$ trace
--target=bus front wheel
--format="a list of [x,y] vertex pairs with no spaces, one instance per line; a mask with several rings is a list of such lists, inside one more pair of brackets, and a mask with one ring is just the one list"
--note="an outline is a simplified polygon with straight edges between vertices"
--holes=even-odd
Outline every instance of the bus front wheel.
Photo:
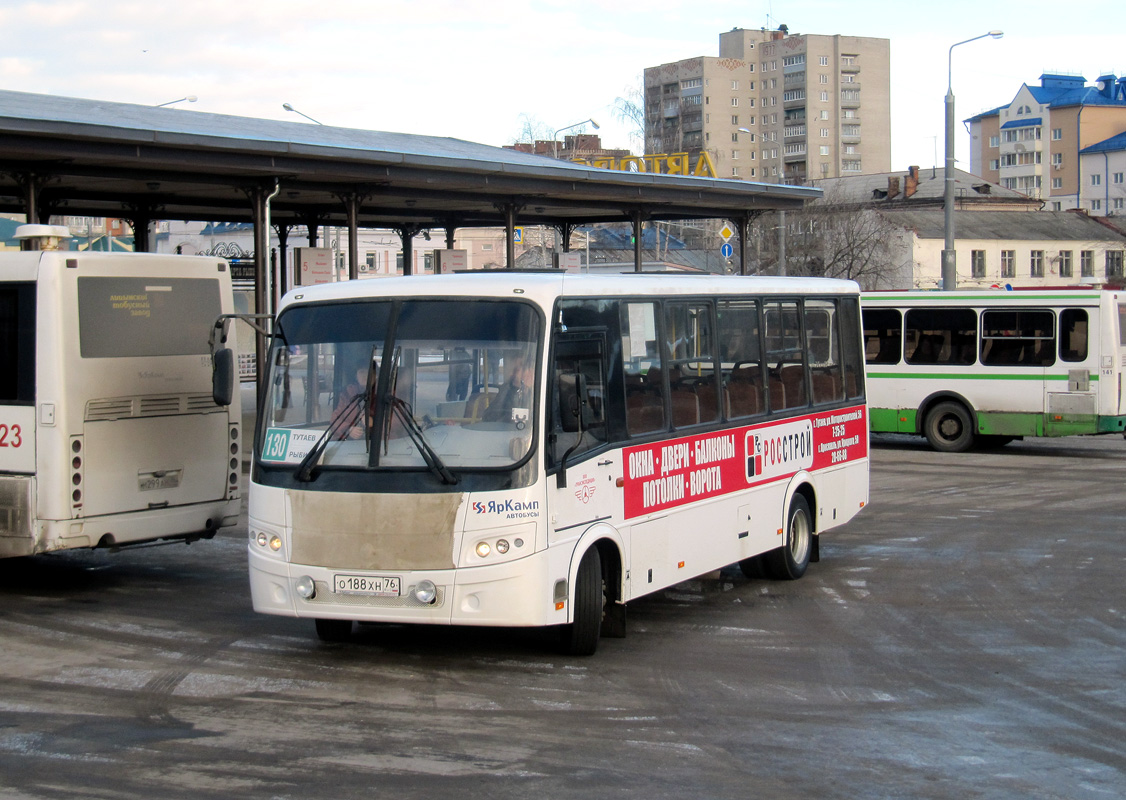
[[327,642],[345,642],[349,640],[352,632],[353,624],[352,620],[324,619],[315,619],[315,626],[317,635],[320,640]]
[[933,449],[942,452],[964,452],[972,446],[975,438],[970,414],[960,402],[944,401],[935,405],[927,412],[924,423],[924,435]]
[[583,556],[580,562],[576,578],[573,604],[574,622],[561,628],[561,644],[564,652],[571,655],[592,655],[596,650],[600,634],[603,614],[604,593],[601,558],[597,548],[592,546]]
[[795,494],[791,502],[787,518],[786,541],[781,548],[763,554],[763,565],[769,577],[778,580],[796,580],[803,576],[808,566],[812,550],[813,525],[811,512],[806,498],[800,494]]

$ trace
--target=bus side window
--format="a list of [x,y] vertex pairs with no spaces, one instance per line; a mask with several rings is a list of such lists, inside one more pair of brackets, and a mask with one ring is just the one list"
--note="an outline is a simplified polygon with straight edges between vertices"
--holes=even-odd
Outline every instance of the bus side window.
[[840,352],[840,338],[834,327],[839,320],[836,310],[836,300],[807,299],[804,304],[805,329],[812,395],[814,404],[836,402],[844,400],[844,385]]
[[1086,360],[1088,355],[1088,315],[1085,309],[1065,309],[1060,312],[1059,323],[1059,355],[1061,360],[1067,362],[1081,362]]
[[902,320],[900,311],[895,309],[864,309],[862,313],[865,354],[865,361],[869,364],[899,364],[901,357]]
[[725,417],[732,419],[765,413],[764,385],[762,376],[758,303],[753,300],[719,301],[718,309],[718,334],[721,377],[721,404]]
[[718,417],[717,373],[714,360],[714,345],[711,303],[704,301],[670,302],[665,304],[665,329],[670,408],[674,427],[682,427],[715,421]]
[[808,406],[809,398],[806,382],[800,311],[798,301],[771,301],[766,304],[765,313],[766,335],[766,354],[769,406],[771,411]]
[[577,455],[605,443],[607,439],[605,400],[607,396],[602,342],[594,337],[578,340],[561,340],[556,342],[556,356],[549,385],[554,397],[552,410],[554,419],[552,457],[557,464],[568,453],[568,463]]
[[665,416],[663,366],[658,340],[656,308],[655,303],[641,302],[626,302],[621,305],[621,330],[623,371],[624,375],[627,431],[631,436],[668,429]]
[[[864,395],[863,349],[860,322],[861,315],[859,297],[852,296],[839,299],[839,324],[837,330],[840,337],[842,358],[844,369],[844,388],[846,398],[858,398]],[[896,356],[897,362],[900,340],[899,331],[897,327],[895,340]]]
[[937,309],[918,308],[907,311],[905,319],[906,342],[905,359],[908,364],[948,365],[972,365],[976,360],[974,344],[977,338],[977,314],[973,309],[959,308],[947,308]]

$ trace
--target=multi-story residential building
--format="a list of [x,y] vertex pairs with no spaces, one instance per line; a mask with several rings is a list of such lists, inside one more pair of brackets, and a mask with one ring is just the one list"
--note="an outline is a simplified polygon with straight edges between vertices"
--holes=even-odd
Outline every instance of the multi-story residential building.
[[1092,214],[1126,218],[1126,131],[1080,150],[1080,207]]
[[719,177],[770,182],[802,183],[808,180],[890,170],[890,44],[888,39],[834,35],[790,34],[785,25],[776,30],[736,28],[719,35],[719,57],[704,56],[645,69],[644,73],[646,137],[646,153],[709,152]]
[[1102,177],[1081,163],[1081,152],[1126,131],[1126,79],[1103,74],[1093,86],[1086,86],[1083,76],[1043,74],[1039,86],[1023,85],[1010,103],[967,119],[971,135],[971,172],[1002,186],[1044,200],[1048,210],[1083,209],[1095,215],[1104,215],[1115,209],[1106,207],[1107,197],[1101,185]]

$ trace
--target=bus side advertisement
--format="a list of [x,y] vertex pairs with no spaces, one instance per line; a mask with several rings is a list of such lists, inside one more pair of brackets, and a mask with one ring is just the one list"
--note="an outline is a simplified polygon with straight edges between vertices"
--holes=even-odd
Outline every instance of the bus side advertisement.
[[868,424],[865,406],[816,413],[772,423],[765,423],[625,448],[624,515],[628,519],[747,489],[791,477],[800,471],[814,471],[865,458],[868,454]]

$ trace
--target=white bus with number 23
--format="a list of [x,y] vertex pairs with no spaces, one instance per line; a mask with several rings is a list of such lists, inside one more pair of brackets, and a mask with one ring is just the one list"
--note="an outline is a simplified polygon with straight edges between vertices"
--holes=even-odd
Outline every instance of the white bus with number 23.
[[[233,312],[230,272],[223,259],[138,253],[83,252],[47,248],[0,254],[0,340],[4,369],[0,379],[0,558],[63,550],[210,538],[222,527],[237,523],[240,499],[240,405],[217,406],[213,401],[212,364],[208,342],[211,325],[220,314]],[[54,248],[65,231],[48,226],[24,226],[32,242],[46,241]]]

